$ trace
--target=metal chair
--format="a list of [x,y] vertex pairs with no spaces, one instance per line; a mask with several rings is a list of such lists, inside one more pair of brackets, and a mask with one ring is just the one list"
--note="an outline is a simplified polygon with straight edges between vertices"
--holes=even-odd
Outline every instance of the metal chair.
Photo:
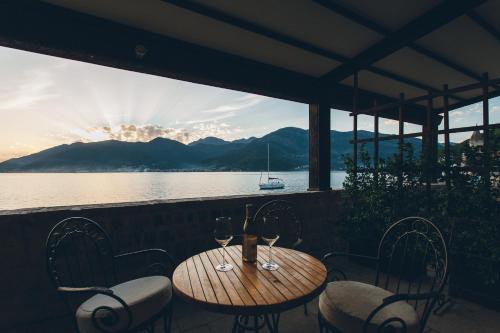
[[364,332],[422,332],[443,289],[447,277],[448,261],[447,245],[440,230],[430,221],[419,217],[407,217],[391,225],[383,235],[378,248],[377,257],[335,252],[328,253],[322,258],[325,263],[330,259],[341,256],[371,261],[376,264],[376,273],[374,285],[351,281],[340,281],[347,276],[337,268],[329,269],[337,281],[330,282],[320,297],[318,317],[321,332]]
[[[92,220],[81,217],[71,217],[58,222],[49,233],[46,243],[46,261],[48,272],[53,283],[62,297],[70,312],[75,314],[74,321],[77,332],[86,333],[103,332],[107,333],[148,331],[153,332],[155,323],[162,318],[165,332],[170,332],[172,317],[172,291],[171,280],[167,277],[172,275],[175,264],[172,258],[162,249],[151,249],[117,255],[114,254],[109,237],[102,227]],[[149,263],[140,274],[142,277],[118,284],[116,267],[127,258],[141,264]]]
[[303,242],[302,234],[303,230],[302,220],[298,218],[298,216],[292,203],[285,200],[273,200],[266,203],[260,207],[254,216],[254,222],[258,225],[262,225],[264,217],[273,216],[278,217],[280,225],[280,231],[279,246],[293,249],[297,249]]
[[[294,206],[291,202],[284,200],[272,200],[262,205],[255,214],[253,220],[256,225],[261,226],[264,218],[270,216],[277,216],[280,224],[280,231],[279,246],[294,249],[298,248],[303,243],[302,234],[303,228],[302,223],[295,211]],[[257,332],[261,329],[267,326],[270,331],[277,332],[280,318],[280,313],[261,316],[253,316],[253,324],[249,324],[250,316],[236,316],[233,325],[233,332],[243,332],[247,330]],[[307,314],[307,308],[304,304],[305,313]]]

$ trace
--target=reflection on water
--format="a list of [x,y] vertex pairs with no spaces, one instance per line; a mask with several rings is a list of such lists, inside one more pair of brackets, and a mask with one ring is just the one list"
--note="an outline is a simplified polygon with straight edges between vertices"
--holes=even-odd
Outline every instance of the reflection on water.
[[[40,207],[46,207],[103,203],[134,202],[139,201],[203,197],[252,194],[261,193],[277,193],[298,192],[307,190],[308,180],[308,171],[297,171],[295,172],[274,172],[273,176],[282,178],[287,186],[283,190],[260,191],[258,185],[260,176],[260,172],[180,172],[144,173],[0,173],[0,210]],[[345,177],[345,172],[335,170],[332,174],[332,188],[341,188]]]

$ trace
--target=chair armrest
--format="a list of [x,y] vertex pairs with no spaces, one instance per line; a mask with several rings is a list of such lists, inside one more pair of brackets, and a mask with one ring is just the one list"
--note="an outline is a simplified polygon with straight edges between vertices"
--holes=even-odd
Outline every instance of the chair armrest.
[[126,253],[120,254],[115,256],[114,259],[121,259],[133,257],[138,257],[150,255],[158,255],[163,258],[162,262],[156,262],[149,265],[148,268],[149,269],[161,267],[166,273],[169,267],[173,273],[173,271],[177,265],[177,263],[171,255],[166,251],[162,249],[156,248],[148,249],[142,250]]
[[397,294],[387,297],[383,300],[383,304],[391,304],[399,301],[406,300],[404,301],[411,300],[423,300],[435,297],[436,297],[440,294],[437,292],[428,292],[430,293],[412,294]]
[[61,286],[57,288],[58,292],[83,294],[87,293],[94,294],[102,294],[115,300],[122,306],[126,313],[125,319],[120,317],[123,316],[113,308],[109,306],[105,305],[100,306],[94,309],[91,315],[93,325],[96,326],[99,331],[104,332],[110,332],[115,331],[113,327],[121,322],[122,319],[126,321],[125,329],[128,330],[132,323],[133,319],[131,310],[124,300],[114,293],[110,288],[94,286],[92,287],[65,287]]
[[111,289],[104,287],[100,287],[94,286],[92,287],[82,287],[78,288],[74,287],[59,287],[56,289],[60,292],[77,293],[94,293],[108,295],[113,295],[114,293]]
[[303,240],[302,238],[298,238],[296,242],[293,244],[291,248],[294,249],[299,249],[302,244],[303,244]]
[[[365,321],[363,327],[363,333],[367,333],[369,325],[373,318],[382,310],[388,306],[392,304],[400,301],[415,300],[423,300],[438,296],[439,292],[429,292],[431,293],[413,294],[396,294],[385,298],[382,303],[373,310],[369,315]],[[396,317],[392,317],[387,319],[378,326],[377,332],[384,332],[386,328],[389,328],[393,323],[397,323],[403,327],[400,331],[407,332],[407,324],[402,318]]]
[[[355,254],[344,252],[329,252],[324,255],[321,260],[324,264],[329,259],[335,257],[346,257],[355,258],[368,259],[374,261],[378,261],[379,258],[362,255]],[[333,267],[329,267],[327,270],[327,275],[330,281],[347,280],[347,275],[341,270],[337,268]]]
[[331,257],[338,257],[336,256],[355,258],[366,259],[370,260],[377,261],[380,259],[376,257],[362,255],[345,252],[329,252],[324,255],[321,260],[323,262],[330,258]]

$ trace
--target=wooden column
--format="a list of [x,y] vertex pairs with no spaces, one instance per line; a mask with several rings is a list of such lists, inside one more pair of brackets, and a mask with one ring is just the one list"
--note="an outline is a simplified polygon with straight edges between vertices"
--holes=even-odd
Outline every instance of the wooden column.
[[403,118],[404,106],[404,93],[400,93],[400,101],[401,103],[398,110],[398,160],[399,164],[398,185],[400,189],[402,189],[403,183],[403,176],[404,172],[403,168],[404,156],[403,152],[404,142],[404,122]]
[[423,133],[424,137],[424,148],[425,170],[424,169],[425,174],[426,188],[428,195],[428,209],[430,209],[430,203],[431,181],[431,143],[432,137],[431,133],[432,127],[432,122],[433,116],[432,118],[433,108],[433,101],[431,96],[431,92],[428,92],[429,96],[427,100],[426,121]]
[[330,153],[330,106],[326,103],[309,104],[309,191],[327,190],[331,189],[330,180],[330,175],[331,169],[330,162],[331,158]]
[[403,156],[404,136],[404,123],[403,119],[404,105],[404,100],[405,98],[404,93],[400,93],[400,101],[401,103],[399,107],[398,114],[398,123],[399,127],[398,136],[398,142],[399,162],[401,166],[403,162]]
[[[379,118],[378,111],[375,111],[374,114],[374,154],[373,158],[375,171],[374,175],[377,176],[378,172],[379,162]],[[376,108],[377,104],[377,102],[375,99],[374,101],[374,105]]]
[[357,175],[358,153],[358,145],[357,141],[358,137],[358,113],[357,115],[358,109],[358,72],[354,72],[354,83],[353,106],[353,158],[354,170],[354,174]]
[[448,90],[448,86],[446,83],[443,87],[443,93],[444,91],[443,99],[444,121],[444,144],[445,166],[445,175],[446,185],[449,189],[450,185],[450,147],[449,124],[449,100],[447,92]]
[[485,182],[489,185],[490,173],[490,161],[489,138],[489,101],[488,97],[489,89],[489,78],[488,73],[483,73],[483,85],[482,89],[483,97],[482,95],[483,113],[483,139],[484,169],[484,173],[483,177],[485,177]]

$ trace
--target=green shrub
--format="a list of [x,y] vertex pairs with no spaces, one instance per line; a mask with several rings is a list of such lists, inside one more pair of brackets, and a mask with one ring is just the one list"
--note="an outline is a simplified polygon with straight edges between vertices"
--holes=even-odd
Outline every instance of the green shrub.
[[[369,156],[361,146],[359,171],[355,173],[353,161],[349,157],[345,159],[347,174],[344,184],[343,200],[344,212],[340,228],[342,237],[349,242],[351,251],[363,254],[374,255],[383,232],[395,221],[408,216],[419,216],[429,218],[443,230],[447,236],[453,231],[453,238],[450,261],[457,263],[453,269],[456,275],[473,269],[476,282],[486,285],[500,285],[500,207],[498,189],[489,185],[489,181],[480,176],[484,163],[484,156],[478,151],[464,145],[464,149],[454,151],[449,178],[450,186],[433,186],[431,191],[427,191],[425,184],[426,174],[426,165],[414,157],[412,146],[405,144],[403,164],[395,156],[385,161],[380,160],[378,172],[375,173]],[[430,174],[439,174],[443,167],[438,165]],[[465,156],[469,169],[461,167]],[[498,161],[493,159],[491,167],[496,168]]]

